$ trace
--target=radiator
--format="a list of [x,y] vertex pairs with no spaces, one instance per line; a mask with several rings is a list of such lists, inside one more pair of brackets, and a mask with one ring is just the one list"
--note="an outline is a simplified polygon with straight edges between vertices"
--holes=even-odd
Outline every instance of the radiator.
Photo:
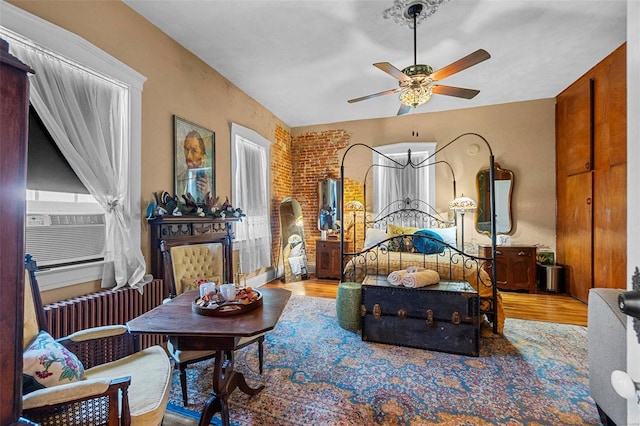
[[[59,338],[84,329],[102,326],[123,324],[161,304],[165,296],[163,281],[156,279],[144,286],[144,293],[142,294],[137,290],[127,287],[115,290],[103,291],[61,301],[46,305],[44,309],[49,331],[54,338]],[[154,335],[140,335],[139,340],[141,349],[161,343],[164,336]]]

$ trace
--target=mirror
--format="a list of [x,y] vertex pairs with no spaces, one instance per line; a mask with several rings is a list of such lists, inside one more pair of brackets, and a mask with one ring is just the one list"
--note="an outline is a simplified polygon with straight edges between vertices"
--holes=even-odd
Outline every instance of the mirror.
[[281,242],[284,272],[284,282],[293,282],[302,280],[308,278],[307,269],[306,246],[304,231],[304,225],[302,211],[301,207],[297,200],[289,197],[282,200],[280,206]]
[[[514,180],[514,173],[510,170],[501,168],[498,163],[494,163],[495,194],[496,226],[496,234],[509,234],[512,230],[512,218],[511,203]],[[490,181],[490,177],[489,168],[479,171],[476,177],[477,197],[478,201],[477,206],[475,223],[477,232],[490,235],[491,229]]]
[[318,215],[318,228],[320,231],[333,232],[338,232],[340,225],[340,202],[339,197],[341,192],[338,183],[335,179],[329,177],[319,182],[318,187],[319,212]]

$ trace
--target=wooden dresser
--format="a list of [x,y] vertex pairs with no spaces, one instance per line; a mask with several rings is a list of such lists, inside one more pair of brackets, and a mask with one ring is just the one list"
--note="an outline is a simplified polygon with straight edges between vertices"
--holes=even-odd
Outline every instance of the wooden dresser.
[[[340,240],[336,239],[332,239],[322,240],[316,240],[316,260],[315,273],[317,278],[322,279],[341,279],[342,267],[340,245]],[[345,251],[350,251],[350,241],[344,241]]]
[[[536,280],[536,247],[524,245],[512,245],[510,246],[496,246],[496,252],[497,274],[497,286],[500,290],[515,291],[527,291],[530,293],[537,293]],[[481,245],[478,249],[478,256],[491,258],[491,245]],[[487,264],[487,272],[490,273],[491,263],[490,260]]]

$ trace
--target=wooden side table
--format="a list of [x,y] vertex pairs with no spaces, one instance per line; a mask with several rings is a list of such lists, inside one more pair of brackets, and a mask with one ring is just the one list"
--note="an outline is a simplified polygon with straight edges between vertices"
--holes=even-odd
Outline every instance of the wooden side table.
[[[530,293],[537,293],[536,276],[536,246],[514,245],[510,246],[496,246],[497,287],[501,290],[516,291],[527,291]],[[491,257],[491,246],[481,246],[479,248],[479,256],[484,257]],[[491,261],[487,262],[487,268],[491,267]],[[490,272],[489,268],[486,272]]]
[[[316,240],[316,277],[320,279],[340,279],[343,266],[341,261],[340,240],[334,239],[320,240]],[[350,241],[344,241],[344,245],[346,252],[350,251]]]

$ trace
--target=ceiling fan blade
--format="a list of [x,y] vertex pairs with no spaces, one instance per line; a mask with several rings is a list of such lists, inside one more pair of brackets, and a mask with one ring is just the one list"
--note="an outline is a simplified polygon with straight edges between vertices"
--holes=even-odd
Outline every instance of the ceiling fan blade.
[[445,78],[456,73],[475,65],[490,58],[491,57],[489,53],[483,49],[480,49],[444,67],[432,73],[431,78],[437,81]]
[[402,115],[406,114],[411,111],[411,106],[406,106],[408,105],[401,104],[401,105],[398,111],[397,115]]
[[373,65],[383,71],[389,74],[395,78],[400,81],[410,81],[411,78],[395,67],[387,62],[382,62],[380,63],[374,63]]
[[470,99],[474,98],[474,97],[481,92],[478,90],[462,88],[450,86],[435,85],[432,89],[433,93],[442,95],[453,96],[461,98]]
[[366,96],[361,97],[348,100],[348,103],[353,103],[365,100],[372,98],[389,94],[396,93],[401,89],[398,88],[396,89],[392,89],[385,91],[368,95]]

